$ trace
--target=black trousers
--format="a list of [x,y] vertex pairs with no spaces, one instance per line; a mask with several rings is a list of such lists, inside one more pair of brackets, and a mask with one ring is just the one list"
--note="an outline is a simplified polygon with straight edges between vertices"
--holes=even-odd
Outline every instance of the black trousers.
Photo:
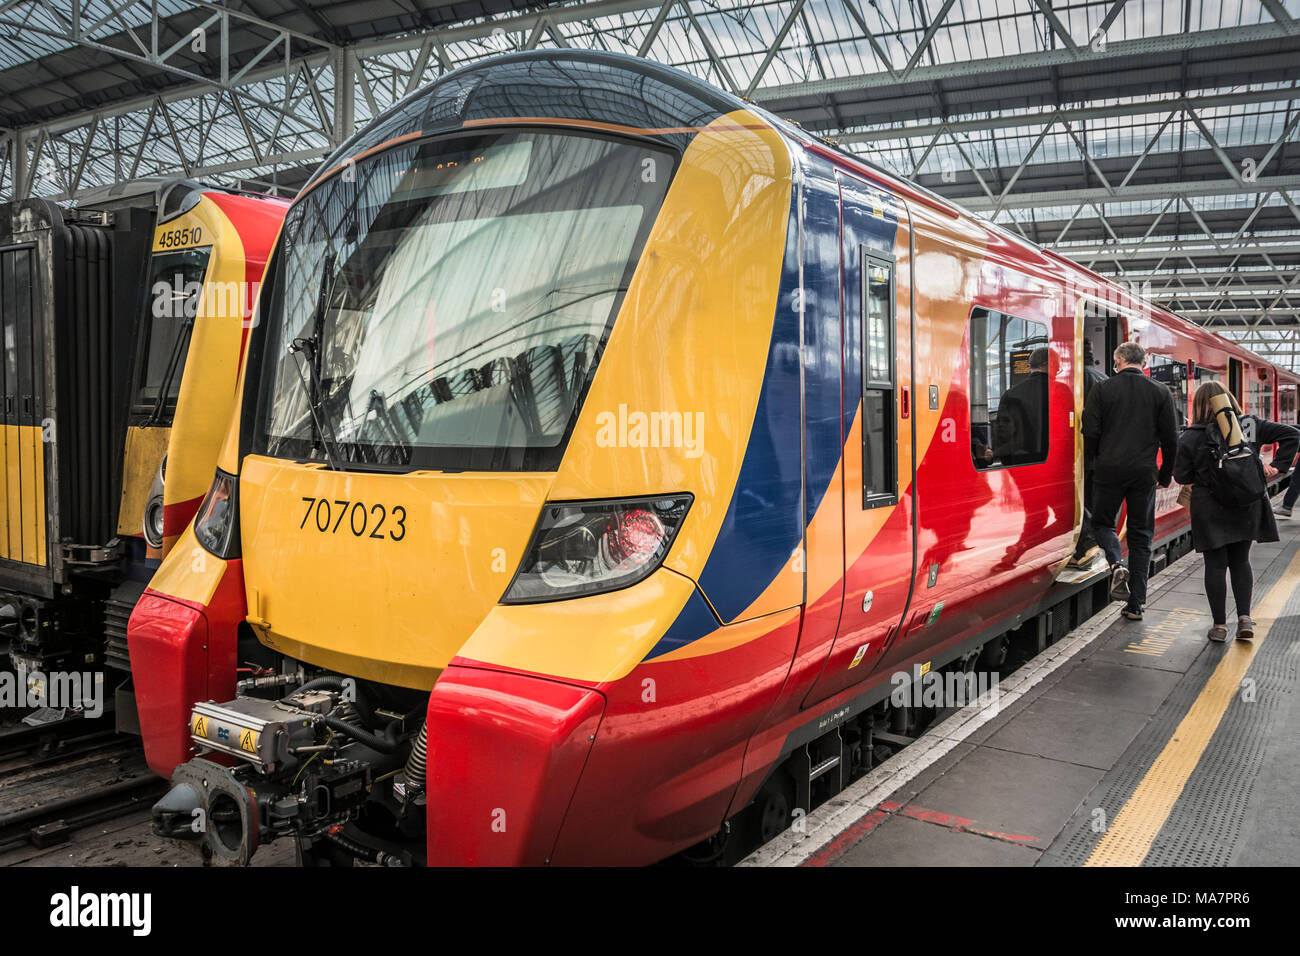
[[1246,540],[1203,552],[1205,588],[1215,625],[1226,625],[1226,606],[1227,586],[1226,577],[1230,576],[1238,616],[1250,616],[1253,587],[1253,574],[1250,562],[1251,540]]
[[1121,563],[1122,551],[1116,529],[1117,518],[1122,505],[1127,505],[1127,538],[1129,549],[1130,596],[1129,605],[1141,607],[1146,601],[1152,542],[1154,530],[1155,485],[1148,476],[1117,484],[1106,483],[1098,479],[1094,480],[1092,518],[1094,533],[1111,566]]
[[1079,539],[1073,557],[1081,558],[1097,543],[1092,523],[1093,474],[1091,469],[1086,469],[1084,477],[1084,487],[1083,506],[1084,510]]

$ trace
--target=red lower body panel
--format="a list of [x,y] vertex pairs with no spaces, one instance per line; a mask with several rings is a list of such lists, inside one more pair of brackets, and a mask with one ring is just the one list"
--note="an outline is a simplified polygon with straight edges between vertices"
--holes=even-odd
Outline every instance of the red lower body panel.
[[147,763],[158,775],[170,777],[175,767],[191,758],[189,716],[194,702],[231,699],[235,696],[237,628],[245,616],[242,571],[238,561],[229,563],[210,605],[203,607],[147,590],[133,611],[128,624],[128,643],[141,732]]
[[548,861],[604,712],[605,698],[596,691],[525,675],[451,665],[441,674],[430,696],[428,712],[428,844],[429,865],[541,865]]

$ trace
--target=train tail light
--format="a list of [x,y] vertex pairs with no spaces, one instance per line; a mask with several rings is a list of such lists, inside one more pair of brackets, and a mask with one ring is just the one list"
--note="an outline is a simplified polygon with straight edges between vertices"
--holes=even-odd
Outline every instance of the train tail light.
[[643,580],[662,564],[693,500],[689,494],[595,502],[547,503],[518,572],[503,596],[502,604],[524,604],[576,597],[621,589]]
[[200,506],[194,522],[194,532],[200,544],[216,557],[228,560],[240,557],[240,540],[238,530],[237,481],[235,477],[218,470],[209,491]]

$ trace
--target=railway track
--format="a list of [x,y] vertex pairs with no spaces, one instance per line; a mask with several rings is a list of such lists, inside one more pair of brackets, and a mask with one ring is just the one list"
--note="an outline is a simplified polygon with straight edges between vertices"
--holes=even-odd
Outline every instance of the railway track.
[[32,807],[0,814],[0,853],[27,846],[43,848],[65,842],[77,830],[148,807],[166,790],[167,782],[148,774],[95,787],[86,792],[55,800]]
[[111,711],[94,718],[80,718],[39,725],[10,724],[0,728],[0,854],[26,846],[42,848],[65,842],[76,831],[149,806],[166,785],[148,772],[139,756],[138,742],[117,733]]
[[57,762],[70,757],[110,746],[122,739],[114,728],[114,715],[110,712],[95,718],[81,718],[34,726],[17,724],[0,727],[0,780],[12,773]]

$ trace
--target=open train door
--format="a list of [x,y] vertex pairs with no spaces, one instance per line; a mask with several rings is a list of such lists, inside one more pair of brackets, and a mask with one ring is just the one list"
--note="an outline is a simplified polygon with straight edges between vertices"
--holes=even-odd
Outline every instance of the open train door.
[[1085,300],[1083,304],[1084,313],[1082,333],[1092,355],[1094,366],[1098,368],[1108,377],[1115,373],[1113,356],[1116,349],[1123,340],[1125,332],[1119,316],[1100,307],[1097,303]]
[[911,303],[910,219],[906,204],[846,175],[840,182],[842,212],[841,231],[843,360],[842,387],[845,438],[842,455],[844,525],[843,603],[839,623],[822,671],[805,698],[804,707],[812,705],[867,677],[897,633],[907,612],[915,574],[914,401],[929,402],[929,396],[917,396],[913,387],[913,335]]
[[1243,385],[1242,362],[1231,357],[1228,361],[1228,389],[1240,404],[1244,404]]

